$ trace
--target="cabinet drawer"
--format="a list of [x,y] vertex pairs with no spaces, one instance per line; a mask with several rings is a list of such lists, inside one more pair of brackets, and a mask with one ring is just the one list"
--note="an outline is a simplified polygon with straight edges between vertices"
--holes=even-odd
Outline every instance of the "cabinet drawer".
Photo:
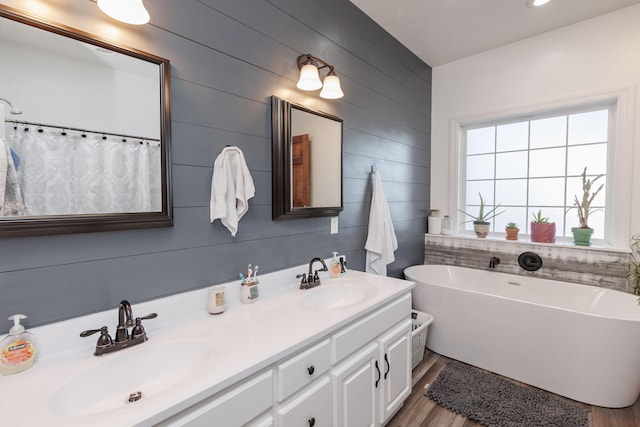
[[282,401],[297,391],[321,376],[328,371],[331,365],[330,357],[330,341],[327,339],[278,365],[276,369],[277,393],[278,401]]
[[271,369],[244,383],[193,406],[158,425],[163,426],[173,426],[206,427],[214,425],[228,425],[240,426],[252,420],[272,406],[273,402],[273,375]]
[[332,413],[331,408],[331,396],[330,379],[326,376],[320,379],[311,387],[292,399],[288,404],[278,410],[277,425],[281,426],[322,427],[327,427],[331,426]]
[[332,340],[332,348],[331,363],[335,364],[361,347],[372,341],[390,326],[410,317],[411,311],[411,295],[407,294],[383,308],[333,335]]

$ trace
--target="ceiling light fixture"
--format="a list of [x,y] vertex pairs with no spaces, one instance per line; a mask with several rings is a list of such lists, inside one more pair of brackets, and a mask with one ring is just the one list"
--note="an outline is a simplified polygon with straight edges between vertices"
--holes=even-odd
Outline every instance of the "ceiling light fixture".
[[[316,90],[321,88],[320,97],[327,99],[337,99],[342,98],[344,94],[340,86],[340,81],[334,70],[334,67],[323,60],[315,57],[310,54],[299,55],[297,62],[300,71],[300,77],[296,86],[300,89],[308,91]],[[326,76],[323,83],[320,81],[319,70],[327,67],[329,71]]]
[[140,25],[148,23],[150,19],[150,16],[143,4],[141,0],[98,0],[97,4],[104,13],[113,18],[122,22],[135,25]]
[[531,8],[532,7],[537,7],[542,6],[550,2],[550,0],[526,0],[526,6]]

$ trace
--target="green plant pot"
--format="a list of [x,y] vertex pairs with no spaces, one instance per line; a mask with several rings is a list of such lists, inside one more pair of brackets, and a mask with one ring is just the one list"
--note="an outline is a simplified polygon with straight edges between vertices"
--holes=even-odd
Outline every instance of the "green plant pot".
[[574,240],[574,245],[585,246],[590,246],[591,242],[590,240],[594,230],[590,228],[573,227],[571,230],[573,234]]
[[480,238],[486,238],[489,232],[490,228],[490,223],[488,222],[479,222],[473,221],[474,227],[474,233],[475,231],[477,237]]

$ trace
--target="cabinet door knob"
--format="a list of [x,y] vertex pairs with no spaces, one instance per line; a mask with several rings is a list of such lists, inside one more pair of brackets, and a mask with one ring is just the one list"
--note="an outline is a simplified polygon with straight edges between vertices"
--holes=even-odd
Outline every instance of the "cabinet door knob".
[[307,368],[309,376],[310,375],[312,375],[314,373],[315,369],[316,368],[312,365]]
[[315,423],[315,419],[313,416],[312,418],[308,420],[309,425],[310,427],[314,427]]

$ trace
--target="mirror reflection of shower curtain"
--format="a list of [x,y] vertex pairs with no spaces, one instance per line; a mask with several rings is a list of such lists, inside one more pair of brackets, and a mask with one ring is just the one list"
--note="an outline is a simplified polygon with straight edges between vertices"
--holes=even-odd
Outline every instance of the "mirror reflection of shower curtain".
[[161,163],[160,147],[158,141],[146,142],[133,141],[123,142],[122,138],[109,136],[104,141],[102,135],[87,133],[85,138],[78,132],[68,132],[63,136],[61,130],[43,128],[41,133],[33,127],[26,131],[19,127],[12,136],[12,146],[19,157],[18,177],[24,200],[30,215],[55,215],[116,213],[160,211],[162,198],[160,185]]

